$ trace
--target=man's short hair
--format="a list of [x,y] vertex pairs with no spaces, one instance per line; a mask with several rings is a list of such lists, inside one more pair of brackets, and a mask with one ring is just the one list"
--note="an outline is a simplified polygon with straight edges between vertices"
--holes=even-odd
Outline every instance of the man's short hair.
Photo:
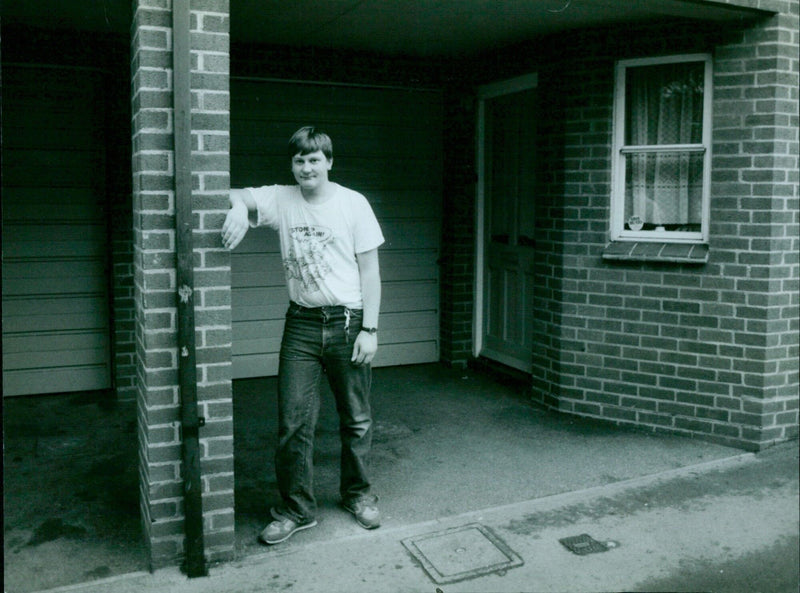
[[324,132],[312,126],[307,126],[301,128],[295,132],[289,141],[289,157],[293,158],[296,154],[305,155],[321,150],[328,160],[333,159],[332,144],[331,138]]

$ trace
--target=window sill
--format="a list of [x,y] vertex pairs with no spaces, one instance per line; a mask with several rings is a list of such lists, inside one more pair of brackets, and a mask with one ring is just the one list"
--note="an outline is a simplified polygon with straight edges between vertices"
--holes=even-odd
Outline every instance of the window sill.
[[635,242],[612,241],[605,248],[602,255],[603,260],[612,261],[629,261],[662,262],[697,264],[706,264],[709,256],[709,249],[708,244],[657,242]]

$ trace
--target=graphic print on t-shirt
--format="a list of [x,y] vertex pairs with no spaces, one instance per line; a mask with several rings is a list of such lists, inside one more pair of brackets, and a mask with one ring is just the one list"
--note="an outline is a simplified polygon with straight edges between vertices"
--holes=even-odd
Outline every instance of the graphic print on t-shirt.
[[315,293],[321,290],[319,283],[332,269],[325,249],[332,239],[332,232],[330,228],[313,225],[291,227],[290,231],[291,241],[286,259],[284,259],[284,266],[288,280],[297,279],[302,283],[303,291],[307,293]]

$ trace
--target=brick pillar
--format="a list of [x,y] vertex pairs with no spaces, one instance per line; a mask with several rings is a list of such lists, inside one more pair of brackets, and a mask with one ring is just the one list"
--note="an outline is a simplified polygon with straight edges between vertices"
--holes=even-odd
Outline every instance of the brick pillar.
[[[183,480],[181,463],[180,396],[178,383],[176,258],[172,88],[172,9],[171,0],[134,0],[132,35],[133,205],[136,360],[136,382],[139,427],[141,510],[151,568],[180,564],[184,553]],[[194,287],[197,358],[197,386],[199,413],[207,422],[200,430],[205,556],[211,562],[232,558],[234,549],[233,417],[231,387],[231,340],[230,255],[221,246],[219,233],[228,205],[229,177],[229,0],[194,0],[191,5],[192,164],[194,229]]]
[[722,321],[736,333],[731,355],[738,357],[730,418],[737,437],[757,448],[798,436],[798,279],[800,275],[798,216],[798,7],[797,2],[784,4],[787,11],[744,31],[738,42],[718,48],[715,58],[715,134],[712,196],[712,237],[729,253],[723,271],[726,278],[735,281],[733,293],[721,295],[724,301],[735,304],[735,318]]
[[106,116],[106,133],[109,137],[106,141],[106,193],[109,212],[109,244],[112,273],[111,278],[111,316],[113,343],[112,347],[114,387],[117,399],[121,401],[133,401],[136,397],[135,335],[134,320],[135,313],[134,284],[130,162],[131,164],[129,79],[130,65],[129,47],[112,44],[107,51],[112,64],[106,89],[108,95]]
[[[440,359],[447,364],[457,367],[464,367],[472,356],[475,267],[475,184],[476,178],[474,150],[466,149],[459,151],[445,151],[443,167],[448,176],[448,191],[443,192],[444,214],[442,221],[441,272]],[[472,97],[472,89],[448,88],[444,96],[445,108],[445,128],[448,141],[457,146],[473,147],[475,142],[475,103]]]

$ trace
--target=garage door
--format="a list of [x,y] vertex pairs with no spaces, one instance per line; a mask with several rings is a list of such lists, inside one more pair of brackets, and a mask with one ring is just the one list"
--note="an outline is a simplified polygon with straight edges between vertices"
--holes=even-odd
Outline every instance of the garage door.
[[103,122],[102,77],[95,71],[42,67],[3,67],[3,231],[2,240],[3,396],[101,389],[110,387],[109,320],[106,269],[106,227],[103,209],[105,176],[103,152]]
[[[330,179],[363,193],[371,203],[387,240],[380,252],[383,293],[380,322],[380,349],[373,365],[380,366],[433,362],[439,360],[439,283],[438,264],[440,233],[442,166],[442,105],[440,92],[307,84],[251,80],[233,80],[231,84],[231,187],[257,186],[274,183],[293,184],[286,148],[290,135],[303,125],[315,125],[329,132],[334,142],[334,165]],[[234,254],[232,264],[233,310],[233,374],[235,378],[276,375],[279,346],[288,299],[276,233],[268,229],[252,230]]]

